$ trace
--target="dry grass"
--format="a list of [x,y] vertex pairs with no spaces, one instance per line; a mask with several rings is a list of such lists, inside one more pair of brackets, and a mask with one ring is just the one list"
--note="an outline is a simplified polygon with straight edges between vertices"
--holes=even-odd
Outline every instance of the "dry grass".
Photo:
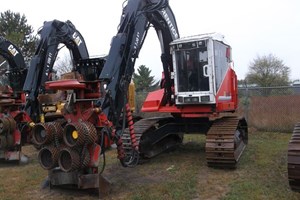
[[41,182],[47,176],[47,172],[41,168],[36,159],[37,153],[35,149],[31,146],[23,147],[23,153],[30,157],[29,164],[25,165],[19,165],[16,163],[8,163],[0,162],[0,199],[6,200],[13,199],[30,199],[31,193],[33,191],[39,190]]
[[248,121],[250,126],[255,128],[261,131],[265,131],[290,132],[293,130],[294,124],[300,121],[300,96],[294,95],[287,96],[267,96],[269,97],[258,96],[250,97],[249,102],[246,106],[240,105],[240,113],[244,114],[244,115],[248,116]]
[[[274,200],[289,199],[300,199],[300,194],[291,191],[288,186],[286,164],[287,145],[291,134],[275,133],[252,132],[249,136],[249,144],[244,153],[236,170],[227,170],[208,168],[206,165],[204,149],[205,136],[201,135],[186,135],[184,143],[180,148],[173,152],[161,155],[135,168],[123,168],[116,159],[116,154],[115,150],[107,151],[107,165],[104,174],[112,183],[112,193],[104,199],[131,199],[135,200],[152,199],[192,199],[196,200],[233,199],[243,200],[254,199],[270,199]],[[87,191],[80,191],[57,189],[41,189],[41,184],[48,173],[41,168],[37,162],[36,157],[37,153],[33,147],[29,146],[24,148],[24,152],[31,157],[30,164],[21,166],[0,164],[0,199],[14,200],[23,199],[98,199],[98,196]]]

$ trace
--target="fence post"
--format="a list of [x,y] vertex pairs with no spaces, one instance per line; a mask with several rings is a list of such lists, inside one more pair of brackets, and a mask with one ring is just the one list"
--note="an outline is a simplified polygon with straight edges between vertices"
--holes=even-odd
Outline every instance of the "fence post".
[[249,124],[249,115],[248,117],[249,113],[249,103],[250,105],[249,98],[249,91],[247,83],[245,85],[245,99],[244,104],[245,114],[245,118],[248,124]]

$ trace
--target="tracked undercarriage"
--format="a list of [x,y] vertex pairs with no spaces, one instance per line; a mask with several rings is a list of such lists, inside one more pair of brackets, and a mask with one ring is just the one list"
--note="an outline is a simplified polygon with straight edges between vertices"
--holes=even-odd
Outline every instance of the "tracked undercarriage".
[[[183,133],[207,133],[206,144],[206,158],[208,166],[212,167],[231,168],[235,168],[241,155],[247,144],[248,136],[247,124],[245,119],[240,119],[236,117],[224,117],[213,121],[209,121],[201,119],[189,119],[157,118],[143,119],[134,124],[134,130],[139,146],[140,156],[142,159],[151,158],[161,153],[175,148],[183,142]],[[130,164],[135,163],[137,158],[133,158],[129,129],[126,129],[122,137],[123,141],[123,145],[126,153],[127,160]]]
[[236,117],[225,117],[214,122],[207,134],[206,141],[206,158],[208,166],[214,167],[231,168],[235,168],[237,163],[238,163],[239,159],[243,152],[247,144],[248,140],[248,135],[247,124],[244,119],[240,119]]
[[292,190],[297,191],[299,192],[300,190],[300,123],[299,123],[295,125],[293,133],[291,138],[289,142],[288,149],[288,174],[289,184]]

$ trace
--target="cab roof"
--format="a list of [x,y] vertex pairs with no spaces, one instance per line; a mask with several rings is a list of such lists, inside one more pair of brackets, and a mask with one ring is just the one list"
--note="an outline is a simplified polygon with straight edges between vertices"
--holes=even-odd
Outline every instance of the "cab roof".
[[223,34],[214,32],[215,33],[208,33],[196,35],[184,37],[177,39],[171,42],[170,45],[178,44],[183,43],[189,42],[200,41],[210,39],[219,41],[229,46],[230,46],[225,39],[225,36]]

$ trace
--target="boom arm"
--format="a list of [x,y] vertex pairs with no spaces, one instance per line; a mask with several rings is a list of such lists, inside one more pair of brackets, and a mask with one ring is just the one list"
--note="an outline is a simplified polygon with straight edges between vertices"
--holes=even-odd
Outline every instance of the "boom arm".
[[104,81],[107,85],[107,93],[104,99],[101,100],[102,110],[115,125],[117,129],[120,128],[118,121],[125,103],[124,101],[132,75],[134,71],[134,65],[141,49],[149,27],[153,25],[157,33],[161,46],[162,53],[161,58],[163,66],[165,78],[165,92],[166,100],[170,103],[172,103],[171,96],[171,91],[173,83],[170,77],[173,70],[172,59],[169,48],[169,43],[179,37],[176,21],[172,11],[168,4],[168,0],[128,0],[127,5],[123,8],[123,12],[117,35],[113,37],[110,51],[103,69],[100,75],[100,80]]
[[38,108],[38,102],[37,98],[38,94],[44,90],[44,86],[45,82],[49,79],[49,75],[52,71],[53,67],[55,61],[59,50],[58,47],[60,43],[65,44],[70,51],[72,56],[73,56],[73,60],[77,61],[81,59],[87,59],[89,56],[87,48],[84,39],[80,33],[70,21],[63,22],[56,20],[45,22],[43,28],[38,32],[41,38],[35,53],[31,61],[30,66],[23,89],[28,94],[27,101],[25,109],[34,120],[39,113]]
[[8,62],[9,66],[9,70],[5,69],[0,71],[0,75],[7,73],[8,75],[10,86],[12,87],[13,91],[21,91],[24,83],[25,77],[27,72],[27,68],[25,63],[24,58],[19,48],[10,41],[5,38],[1,36],[0,37],[0,55]]

